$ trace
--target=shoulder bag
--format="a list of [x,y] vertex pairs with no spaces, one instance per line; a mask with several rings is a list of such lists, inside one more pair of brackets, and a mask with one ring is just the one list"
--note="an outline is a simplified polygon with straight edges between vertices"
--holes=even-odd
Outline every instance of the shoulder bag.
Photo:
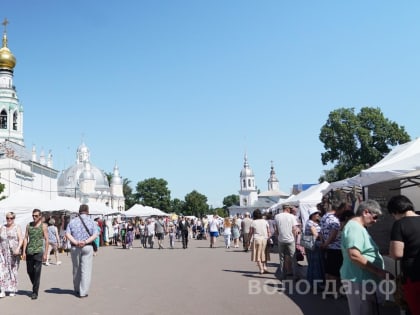
[[315,246],[315,239],[313,235],[307,235],[303,234],[301,237],[300,245],[304,247],[304,248],[309,250],[313,250]]
[[[92,235],[88,229],[84,221],[80,215],[79,217],[87,232],[91,237]],[[96,243],[97,242],[93,241],[89,244],[92,245],[94,252],[97,252],[98,248]]]

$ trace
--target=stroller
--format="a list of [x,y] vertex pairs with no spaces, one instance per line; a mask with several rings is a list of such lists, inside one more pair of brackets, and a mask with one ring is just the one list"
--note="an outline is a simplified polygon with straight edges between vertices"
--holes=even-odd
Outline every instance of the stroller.
[[197,240],[201,240],[206,239],[206,237],[205,233],[204,228],[203,226],[199,226],[198,228],[197,226],[197,233],[196,238]]

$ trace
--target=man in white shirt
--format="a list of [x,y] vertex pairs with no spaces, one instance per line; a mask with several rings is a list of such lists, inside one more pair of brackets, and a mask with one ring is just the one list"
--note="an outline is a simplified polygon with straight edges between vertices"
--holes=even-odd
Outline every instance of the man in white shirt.
[[217,214],[215,214],[212,219],[212,220],[209,221],[209,225],[210,241],[210,248],[214,248],[215,246],[215,241],[216,239],[219,235],[219,231],[220,223],[219,218]]
[[286,278],[287,275],[292,274],[294,279],[296,275],[296,269],[297,263],[295,257],[296,244],[295,242],[297,231],[297,227],[298,223],[295,216],[291,213],[292,206],[288,204],[282,205],[283,211],[276,215],[274,219],[276,223],[278,234],[278,242],[279,258],[280,264],[276,274],[281,280]]

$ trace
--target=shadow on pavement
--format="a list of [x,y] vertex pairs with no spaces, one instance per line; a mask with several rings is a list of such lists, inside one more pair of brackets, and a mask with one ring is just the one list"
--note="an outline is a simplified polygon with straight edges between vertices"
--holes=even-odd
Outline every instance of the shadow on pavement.
[[44,290],[45,293],[54,294],[58,294],[63,295],[61,294],[71,295],[75,295],[75,292],[73,290],[57,288],[52,288]]

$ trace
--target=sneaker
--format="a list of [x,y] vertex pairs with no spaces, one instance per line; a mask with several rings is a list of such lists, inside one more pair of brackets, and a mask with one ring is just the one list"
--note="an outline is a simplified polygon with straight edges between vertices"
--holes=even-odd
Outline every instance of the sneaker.
[[14,292],[10,292],[9,295],[11,297],[15,296],[15,293]]
[[6,296],[5,291],[1,291],[0,294],[0,298],[2,298]]
[[46,266],[50,266],[50,263],[49,262],[45,262],[44,265]]
[[33,300],[37,299],[38,297],[39,296],[35,293],[32,293],[31,298]]
[[63,263],[60,261],[58,261],[57,260],[56,265],[61,265]]

